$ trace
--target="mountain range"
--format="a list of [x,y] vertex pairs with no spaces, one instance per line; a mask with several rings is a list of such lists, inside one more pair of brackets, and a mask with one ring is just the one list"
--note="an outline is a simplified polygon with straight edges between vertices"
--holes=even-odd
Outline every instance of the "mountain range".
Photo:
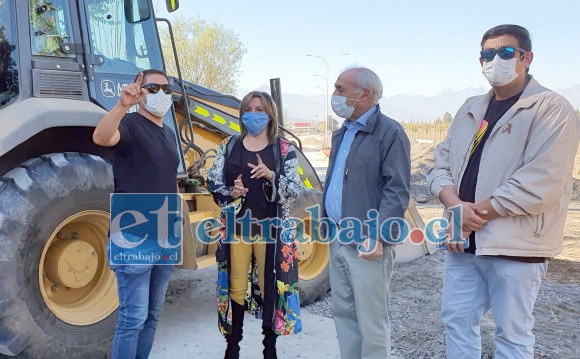
[[[448,112],[453,116],[468,97],[484,94],[487,90],[483,87],[473,88],[469,87],[458,90],[446,89],[436,95],[430,96],[411,94],[402,94],[391,96],[384,96],[379,102],[383,113],[396,120],[403,122],[430,122],[443,117],[444,113]],[[325,114],[325,99],[323,95],[313,96],[308,96],[296,94],[282,93],[282,99],[286,122],[313,122],[324,119]],[[569,101],[575,109],[580,109],[580,84],[575,86],[554,90]],[[240,99],[249,91],[245,89],[240,89],[237,94]],[[270,92],[268,85],[263,85],[257,90]],[[336,116],[329,105],[329,115]]]

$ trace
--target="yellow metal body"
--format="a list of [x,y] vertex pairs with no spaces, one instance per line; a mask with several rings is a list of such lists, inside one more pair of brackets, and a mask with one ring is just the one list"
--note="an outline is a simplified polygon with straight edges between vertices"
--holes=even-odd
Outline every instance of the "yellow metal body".
[[87,285],[93,280],[98,268],[98,260],[95,249],[91,243],[83,240],[67,239],[63,239],[56,242],[50,247],[46,257],[45,265],[45,271],[49,280],[58,285],[70,288],[81,288]]
[[[322,274],[328,263],[330,253],[328,244],[324,243],[313,243],[307,242],[297,244],[297,256],[299,267],[299,278],[305,280],[310,280],[315,278]],[[304,231],[307,236],[311,235],[310,231],[311,223],[310,219],[304,217],[301,222],[304,223]]]
[[[299,275],[301,279],[310,280],[321,274],[327,266],[329,255],[329,248],[327,244],[315,243],[298,244]],[[210,109],[212,108],[237,118],[239,114],[239,109],[230,107],[193,96],[193,99],[198,104],[191,109],[192,120],[198,119],[223,125],[239,133],[239,124],[224,118]],[[219,218],[219,208],[214,202],[210,194],[204,188],[200,194],[183,194],[184,200],[195,201],[196,211],[191,212],[189,218],[191,224],[184,227],[191,228],[194,233],[200,221],[207,218]],[[215,256],[216,244],[208,246],[206,254],[196,259],[195,250],[200,243],[195,243],[195,235],[190,236],[188,232],[184,236],[186,242],[184,246],[184,262],[182,268],[187,269],[201,268],[215,264]],[[211,149],[217,149],[219,145],[224,139],[225,135],[194,125],[194,140],[196,145],[204,151]],[[188,170],[199,158],[199,154],[192,150],[184,153]],[[213,163],[213,158],[209,158],[200,172],[204,176]],[[177,111],[177,117],[178,125],[187,120],[184,111]],[[308,188],[313,187],[306,177],[304,185]],[[190,237],[194,244],[189,244]],[[299,168],[301,175],[303,170]],[[184,138],[185,133],[181,133]]]

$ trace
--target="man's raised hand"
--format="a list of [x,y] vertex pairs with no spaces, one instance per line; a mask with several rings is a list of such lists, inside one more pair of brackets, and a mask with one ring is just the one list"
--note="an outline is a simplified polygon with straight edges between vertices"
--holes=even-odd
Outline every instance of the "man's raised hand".
[[120,100],[121,105],[126,106],[132,106],[142,101],[148,93],[148,92],[145,88],[141,88],[141,84],[144,76],[142,71],[138,76],[135,82],[127,85],[122,89]]

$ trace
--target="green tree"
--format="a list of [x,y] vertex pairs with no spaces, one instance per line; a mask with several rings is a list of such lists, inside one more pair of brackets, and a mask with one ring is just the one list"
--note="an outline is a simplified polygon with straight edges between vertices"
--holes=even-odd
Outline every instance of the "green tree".
[[[242,58],[246,51],[239,39],[238,34],[220,24],[215,23],[209,24],[200,19],[190,19],[178,16],[172,23],[173,30],[183,78],[186,80],[221,93],[234,95],[236,91],[241,62]],[[168,74],[177,76],[177,72],[168,30],[162,27],[160,30],[161,42]]]

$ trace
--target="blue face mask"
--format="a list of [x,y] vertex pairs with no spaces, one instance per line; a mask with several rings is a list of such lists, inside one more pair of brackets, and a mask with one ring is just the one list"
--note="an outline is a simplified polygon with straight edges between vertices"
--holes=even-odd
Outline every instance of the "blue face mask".
[[265,129],[268,124],[269,120],[268,114],[261,112],[245,112],[242,116],[242,120],[245,127],[250,135],[254,137],[260,134]]

